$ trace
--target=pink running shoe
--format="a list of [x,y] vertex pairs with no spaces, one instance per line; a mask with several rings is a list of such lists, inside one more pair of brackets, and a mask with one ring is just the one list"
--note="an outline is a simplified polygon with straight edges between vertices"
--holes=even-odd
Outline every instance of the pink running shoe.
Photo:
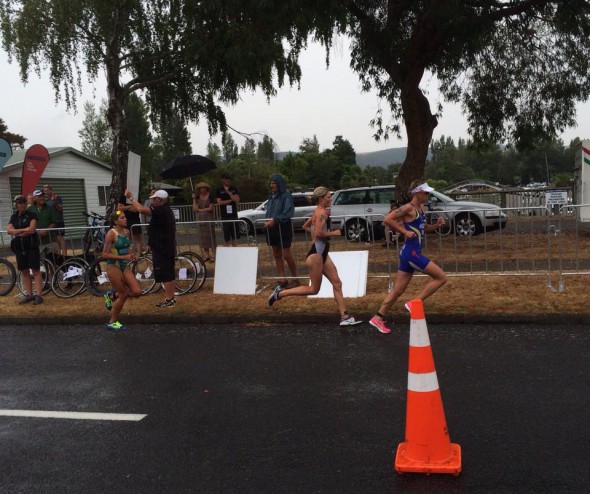
[[380,332],[385,334],[389,334],[392,330],[386,326],[384,321],[374,316],[370,319],[369,323],[374,327]]

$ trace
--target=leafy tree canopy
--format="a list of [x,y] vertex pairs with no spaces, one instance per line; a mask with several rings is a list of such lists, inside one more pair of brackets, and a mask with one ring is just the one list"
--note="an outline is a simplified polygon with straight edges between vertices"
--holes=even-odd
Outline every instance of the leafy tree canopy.
[[3,0],[0,4],[0,25],[3,47],[10,57],[15,57],[20,65],[22,79],[25,83],[31,70],[39,72],[46,67],[57,98],[63,98],[68,107],[74,107],[83,70],[94,81],[102,70],[107,78],[107,117],[113,141],[111,163],[113,167],[110,206],[114,205],[124,186],[127,154],[127,126],[123,107],[130,94],[143,89],[153,124],[163,123],[169,115],[175,115],[184,123],[206,118],[211,132],[226,129],[225,117],[219,103],[236,103],[242,90],[260,87],[269,97],[275,93],[275,84],[282,85],[286,80],[297,81],[301,75],[296,58],[307,40],[294,25],[308,26],[313,23],[313,13],[308,13],[308,1],[294,2],[270,2],[259,0],[234,0],[223,2],[198,2],[187,0],[120,0],[113,2],[98,0]]
[[[344,0],[333,7],[340,30],[351,37],[351,66],[358,74],[364,91],[375,90],[392,112],[393,121],[384,121],[383,112],[379,111],[373,121],[378,139],[401,134],[402,123],[408,136],[408,154],[398,177],[398,190],[406,190],[410,181],[422,176],[433,131],[442,112],[441,105],[432,110],[423,85],[427,79],[438,81],[444,100],[461,103],[468,119],[470,134],[475,142],[511,142],[520,147],[531,145],[537,138],[548,139],[575,123],[575,101],[587,99],[590,94],[590,3],[586,0],[428,0],[418,1],[396,0]],[[342,23],[343,9],[347,20]]]
[[24,150],[24,144],[27,139],[23,136],[19,134],[15,134],[10,132],[8,132],[8,128],[3,119],[0,118],[0,137],[6,140],[13,147],[19,147]]

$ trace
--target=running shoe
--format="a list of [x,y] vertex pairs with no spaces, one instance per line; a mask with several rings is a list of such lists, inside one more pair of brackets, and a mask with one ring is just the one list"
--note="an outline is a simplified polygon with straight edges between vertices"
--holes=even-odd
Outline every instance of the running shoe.
[[411,301],[409,301],[405,303],[404,306],[411,314]]
[[155,305],[158,308],[174,307],[176,304],[176,299],[174,298],[170,300],[166,299],[163,301]]
[[374,316],[370,319],[370,321],[369,322],[371,326],[375,327],[378,331],[385,334],[389,334],[392,330],[386,326],[384,321]]
[[109,291],[104,294],[104,301],[105,309],[110,311],[112,309],[113,293],[112,291]]
[[268,305],[271,306],[280,298],[280,295],[279,295],[282,290],[281,286],[280,285],[275,287],[275,288],[271,294],[268,299]]
[[26,304],[33,301],[36,298],[32,295],[25,295],[21,301],[19,301],[19,304],[22,305]]
[[362,321],[358,321],[352,316],[346,315],[345,317],[340,319],[340,321],[339,325],[342,326],[353,326],[362,323]]
[[116,330],[120,331],[128,329],[123,325],[120,322],[116,321],[117,322],[109,323],[106,326],[108,330]]
[[39,295],[34,295],[33,305],[38,305],[43,303],[43,297]]

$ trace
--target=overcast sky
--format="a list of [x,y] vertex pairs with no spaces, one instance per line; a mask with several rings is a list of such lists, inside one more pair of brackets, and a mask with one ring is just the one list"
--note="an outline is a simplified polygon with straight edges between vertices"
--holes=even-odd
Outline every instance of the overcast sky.
[[[301,89],[283,87],[269,105],[261,93],[246,93],[238,105],[226,109],[227,120],[231,127],[245,133],[259,132],[268,134],[276,143],[278,151],[297,151],[302,140],[317,135],[321,150],[330,147],[336,135],[341,135],[351,143],[357,153],[406,146],[406,138],[377,142],[372,137],[373,132],[368,123],[375,115],[379,103],[375,95],[361,92],[357,76],[349,68],[348,48],[343,41],[331,51],[331,66],[325,68],[323,47],[312,45],[301,57],[302,73]],[[27,137],[26,147],[39,143],[47,147],[69,146],[80,148],[79,131],[82,125],[84,101],[93,101],[97,106],[106,95],[104,79],[100,79],[95,85],[85,84],[82,95],[78,97],[78,114],[68,113],[63,102],[56,102],[47,77],[39,78],[32,72],[26,87],[21,83],[16,63],[9,64],[5,52],[0,51],[0,70],[2,85],[0,96],[0,115],[10,131]],[[458,106],[446,105],[433,137],[450,136],[456,141],[461,137],[467,138],[466,122]],[[590,104],[579,104],[578,109],[578,126],[568,130],[561,136],[567,145],[574,137],[590,138]],[[204,154],[209,137],[205,123],[198,126],[189,125],[194,154]],[[428,88],[431,107],[435,108],[438,101],[434,86]],[[244,139],[234,133],[234,138],[240,146]],[[212,137],[213,142],[220,143],[220,135]],[[256,141],[261,137],[254,135]]]

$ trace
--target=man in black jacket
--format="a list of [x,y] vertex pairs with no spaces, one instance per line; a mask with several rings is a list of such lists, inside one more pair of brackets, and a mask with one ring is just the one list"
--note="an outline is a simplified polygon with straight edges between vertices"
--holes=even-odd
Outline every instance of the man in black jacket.
[[[25,304],[31,302],[35,305],[43,303],[42,292],[42,274],[40,270],[40,261],[39,240],[36,232],[37,222],[37,216],[34,211],[27,209],[27,198],[21,194],[15,197],[16,212],[11,217],[7,229],[7,233],[13,237],[11,244],[11,248],[15,254],[17,262],[17,268],[22,272],[23,287],[26,293],[24,298],[18,303]],[[31,273],[32,270],[35,283],[35,295],[33,295]]]
[[175,266],[176,244],[175,240],[176,230],[176,221],[173,213],[168,203],[168,193],[163,190],[157,190],[150,196],[151,204],[149,208],[144,206],[135,199],[130,191],[126,189],[125,194],[139,213],[150,217],[148,232],[148,244],[151,249],[154,268],[154,280],[163,284],[165,295],[165,300],[155,305],[157,308],[172,307],[176,304],[175,293]]

